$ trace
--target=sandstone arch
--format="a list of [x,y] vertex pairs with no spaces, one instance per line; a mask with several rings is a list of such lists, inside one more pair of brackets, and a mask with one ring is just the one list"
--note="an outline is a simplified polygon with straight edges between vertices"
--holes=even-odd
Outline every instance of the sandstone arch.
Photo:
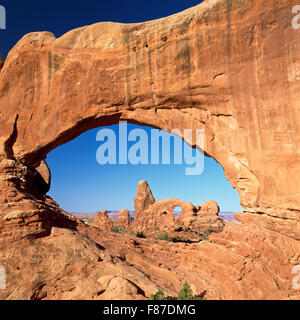
[[[207,201],[201,206],[195,206],[190,202],[185,202],[179,199],[167,199],[156,201],[153,196],[151,189],[146,180],[143,180],[138,183],[137,192],[134,201],[135,212],[136,214],[133,222],[131,228],[136,231],[147,231],[156,229],[161,231],[168,230],[172,231],[179,230],[191,230],[197,232],[204,232],[209,229],[216,231],[222,231],[224,224],[223,219],[218,216],[220,210],[218,205],[214,200]],[[181,215],[176,217],[174,214],[174,209],[178,207],[181,209]]]
[[[206,0],[202,4],[178,14],[163,19],[137,24],[102,23],[74,30],[57,39],[49,32],[32,33],[24,36],[10,52],[0,72],[0,92],[1,234],[16,239],[48,234],[53,226],[66,226],[66,222],[55,203],[41,192],[36,179],[38,168],[50,150],[74,138],[80,133],[97,126],[113,124],[122,119],[163,129],[203,128],[206,134],[205,153],[216,159],[224,168],[225,174],[240,195],[243,213],[236,215],[243,224],[226,228],[220,235],[214,237],[215,244],[208,244],[202,247],[204,256],[212,247],[221,251],[227,262],[236,259],[241,263],[241,272],[231,274],[230,279],[237,279],[246,273],[254,270],[262,281],[256,285],[261,288],[260,297],[266,297],[272,291],[276,297],[296,296],[290,285],[290,266],[299,263],[300,218],[299,111],[299,71],[300,45],[297,31],[291,28],[291,0],[256,1],[252,0],[231,1],[219,0]],[[217,297],[252,296],[240,283],[223,285],[219,280],[209,280]],[[285,254],[278,259],[274,257],[285,246]],[[15,232],[10,231],[14,221],[18,226]],[[228,247],[237,252],[238,258],[229,252]],[[209,269],[201,276],[207,280]],[[235,293],[228,293],[227,286]]]
[[[182,207],[180,206],[176,206],[173,210],[174,217],[176,214],[176,212],[178,216],[181,216],[182,212]],[[197,207],[198,209],[198,206]]]
[[[273,17],[270,13],[272,6],[249,1],[228,4],[224,1],[207,1],[202,5],[164,19],[145,23],[129,25],[102,23],[74,30],[57,39],[50,33],[33,33],[25,36],[10,53],[1,72],[1,111],[4,116],[1,120],[1,136],[6,146],[2,146],[2,157],[14,157],[26,164],[37,164],[54,147],[71,139],[86,130],[97,126],[115,123],[121,118],[169,130],[173,128],[206,128],[206,152],[223,165],[227,177],[240,194],[244,211],[266,211],[268,207],[299,209],[297,181],[279,185],[273,178],[271,164],[280,149],[281,153],[279,166],[283,177],[299,172],[295,161],[297,140],[284,143],[284,135],[298,128],[292,118],[286,118],[285,126],[275,126],[279,116],[278,94],[288,98],[290,103],[287,110],[292,115],[297,98],[293,94],[298,81],[292,80],[287,88],[280,85],[296,65],[285,59],[286,77],[271,68],[279,57],[272,57],[273,51],[282,52],[282,43],[277,39],[293,44],[291,54],[294,61],[297,56],[296,34],[291,31],[289,36],[285,38],[286,23],[282,23],[283,15],[288,9],[289,1],[283,1],[276,10],[278,16],[276,28],[270,27]],[[230,10],[231,24],[238,23],[243,12],[251,19],[253,12],[261,12],[265,19],[256,23],[248,23],[231,33],[223,26],[228,24],[228,10]],[[277,83],[278,92],[273,98],[267,96],[251,101],[251,97],[259,95],[263,88],[264,92],[274,92],[273,83]],[[209,39],[209,33],[219,30],[217,39]],[[260,66],[266,72],[260,77],[255,72]],[[267,51],[263,58],[255,59],[262,50]],[[266,113],[278,115],[265,121]],[[265,75],[273,79],[272,84],[263,80]],[[289,172],[285,168],[285,163],[290,163]],[[279,148],[273,148],[274,138]],[[226,43],[227,36],[231,36],[230,43]],[[246,90],[250,82],[256,83]]]
[[[273,1],[263,5],[255,1],[231,2],[210,0],[201,5],[165,19],[130,25],[102,23],[74,30],[57,39],[49,32],[27,34],[10,52],[1,71],[0,91],[1,101],[1,157],[14,158],[26,165],[36,166],[50,150],[83,132],[96,126],[113,124],[122,119],[168,130],[175,128],[204,128],[206,132],[206,143],[205,152],[216,159],[224,167],[225,173],[232,185],[239,192],[243,209],[247,212],[266,212],[273,216],[281,216],[285,211],[290,219],[295,220],[295,210],[299,210],[298,152],[299,141],[291,139],[298,134],[296,106],[298,82],[292,76],[297,70],[298,45],[293,30],[286,36],[287,26],[284,20],[290,10],[288,1],[281,1],[273,15]],[[274,67],[278,60],[286,72],[277,72]],[[261,12],[260,21],[253,21],[254,12]],[[243,13],[246,22],[235,29]],[[279,181],[273,175],[274,167],[283,179]],[[289,58],[284,50],[291,44]],[[218,31],[218,36],[213,38],[209,35]],[[284,116],[285,121],[279,121],[285,113],[291,116]],[[276,25],[272,25],[275,13]],[[281,100],[285,110],[279,106]]]

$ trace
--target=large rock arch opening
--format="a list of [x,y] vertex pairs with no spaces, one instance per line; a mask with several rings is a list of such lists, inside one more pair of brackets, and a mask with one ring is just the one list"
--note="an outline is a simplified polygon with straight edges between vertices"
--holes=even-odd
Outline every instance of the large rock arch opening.
[[[194,150],[180,138],[173,134],[146,126],[123,122],[119,124],[91,129],[71,141],[56,148],[47,154],[46,162],[51,172],[51,187],[47,194],[60,204],[65,211],[77,213],[97,212],[101,209],[112,210],[120,210],[124,208],[134,210],[133,200],[136,193],[136,184],[143,179],[151,181],[152,186],[157,193],[158,199],[177,198],[200,205],[209,199],[213,199],[219,203],[221,211],[240,211],[240,199],[238,193],[232,187],[224,175],[223,167],[212,158],[204,157],[202,152]],[[103,145],[108,146],[108,139],[104,144],[103,137],[105,131],[109,136],[109,140],[117,144],[109,144],[113,157],[105,164],[108,160],[107,155],[103,155],[104,150]],[[134,159],[132,159],[133,146],[140,145],[140,137],[147,149],[143,148],[143,156],[138,152],[138,158],[144,163],[136,164],[136,149],[134,149]],[[111,197],[114,193],[121,195],[121,202],[115,203]],[[120,157],[120,146],[121,142],[125,146],[127,155]],[[141,134],[137,140],[133,141],[129,137],[133,134]],[[97,155],[101,145],[102,160],[97,161]],[[191,168],[196,175],[189,175]],[[97,141],[99,133],[102,141]],[[126,161],[127,165],[121,164],[122,161]],[[75,195],[76,201],[71,200]],[[50,181],[44,174],[46,181]],[[127,201],[123,198],[127,194]],[[178,207],[179,214],[182,208]],[[42,168],[38,167],[40,173]],[[107,200],[111,199],[111,203]]]
[[[298,180],[290,182],[289,176],[297,177],[296,147],[290,139],[287,144],[282,137],[297,129],[292,118],[286,118],[284,126],[279,124],[280,115],[279,96],[288,97],[288,114],[293,114],[297,81],[285,78],[272,67],[281,56],[274,56],[267,48],[271,47],[284,55],[282,42],[278,43],[279,38],[294,46],[290,56],[295,60],[298,52],[295,35],[292,31],[285,37],[286,25],[282,20],[288,10],[288,2],[282,2],[276,10],[278,28],[267,27],[273,18],[271,3],[267,6],[249,1],[229,6],[225,1],[206,1],[201,5],[165,19],[130,25],[102,23],[74,30],[57,39],[50,33],[33,33],[25,36],[10,52],[1,71],[1,111],[4,116],[1,120],[2,157],[15,158],[25,164],[36,165],[52,148],[75,137],[77,133],[99,125],[115,123],[118,118],[163,129],[205,128],[206,137],[206,153],[213,157],[224,167],[226,177],[239,192],[244,212],[266,212],[276,217],[287,211],[290,218],[294,219],[294,210],[299,209]],[[226,41],[229,32],[227,27],[229,13],[232,25],[239,23],[242,11],[251,22],[253,12],[263,12],[258,23],[246,23],[230,33],[230,41]],[[275,159],[281,175],[286,178],[284,183],[273,177]],[[296,64],[283,59],[288,73]],[[213,40],[209,35],[217,30],[219,35]],[[262,87],[264,92],[277,92],[272,96],[262,94]],[[261,58],[257,56],[263,49],[266,54]],[[288,83],[289,87],[279,85],[282,81]],[[258,67],[265,71],[261,74],[257,73]],[[266,75],[274,81],[265,82]],[[279,115],[274,117],[267,117],[267,113]],[[278,90],[274,90],[273,83],[277,83]],[[260,36],[254,41],[254,35]],[[273,148],[274,140],[277,147]]]
[[[101,23],[74,30],[57,39],[49,32],[31,33],[22,38],[10,52],[0,72],[0,86],[1,232],[0,237],[4,242],[49,235],[52,226],[77,226],[71,218],[62,218],[57,207],[45,194],[47,187],[47,169],[41,162],[49,151],[93,127],[112,124],[124,120],[167,130],[188,128],[205,130],[205,152],[223,166],[225,175],[240,195],[243,213],[236,215],[243,224],[232,226],[200,248],[206,257],[212,248],[221,252],[221,264],[230,264],[236,258],[240,266],[240,271],[233,270],[229,277],[234,284],[221,282],[221,277],[211,278],[209,266],[201,276],[211,283],[213,294],[219,297],[254,297],[255,293],[244,288],[254,283],[261,290],[256,294],[261,298],[296,296],[297,292],[291,287],[291,267],[299,262],[300,218],[299,127],[299,73],[300,45],[297,31],[292,29],[290,23],[292,18],[290,1],[241,1],[207,0],[198,6],[167,18],[138,24]],[[280,255],[283,246],[285,253]]]

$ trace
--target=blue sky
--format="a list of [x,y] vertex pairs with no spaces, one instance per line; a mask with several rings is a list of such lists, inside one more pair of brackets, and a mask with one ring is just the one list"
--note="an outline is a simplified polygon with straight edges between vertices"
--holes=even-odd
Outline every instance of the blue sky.
[[132,23],[155,19],[163,17],[179,12],[202,2],[201,0],[150,0],[152,1],[136,0],[125,1],[123,0],[86,0],[82,1],[60,0],[43,1],[41,0],[28,0],[24,1],[16,0],[0,0],[0,4],[6,8],[7,26],[7,30],[0,30],[0,55],[5,58],[8,52],[21,37],[28,33],[36,31],[51,31],[57,37],[71,30],[82,26],[104,21],[109,21],[125,23]]
[[[206,157],[204,171],[201,176],[185,176],[186,165],[110,165],[100,166],[96,160],[96,152],[101,143],[96,141],[96,135],[99,129],[94,129],[83,134],[74,140],[53,150],[48,156],[47,160],[52,173],[52,186],[49,194],[60,204],[62,208],[70,212],[93,212],[105,209],[119,210],[125,208],[133,210],[133,201],[136,191],[138,180],[147,179],[156,199],[177,198],[200,205],[205,201],[211,199],[218,201],[222,211],[241,211],[239,196],[226,179],[223,173],[223,168],[212,159]],[[139,22],[163,17],[183,10],[200,3],[201,1],[184,0],[180,1],[161,0],[143,1],[139,0],[123,1],[119,0],[103,1],[87,0],[79,2],[58,0],[47,1],[33,0],[24,1],[14,0],[0,0],[0,5],[5,6],[7,15],[7,30],[0,30],[0,54],[4,59],[9,51],[21,37],[27,33],[35,31],[51,31],[58,37],[70,30],[79,27],[102,21],[111,21],[127,23]],[[117,126],[113,126],[113,130],[117,131]],[[133,124],[129,128],[137,128]]]
[[[52,173],[52,186],[49,194],[66,210],[70,212],[94,212],[104,209],[111,210],[134,209],[133,201],[136,193],[138,180],[147,180],[152,190],[154,197],[158,200],[173,198],[179,198],[187,202],[200,205],[207,200],[216,200],[219,204],[222,211],[240,211],[239,196],[224,176],[223,169],[214,159],[205,157],[204,170],[201,175],[190,176],[185,174],[187,166],[183,160],[183,165],[174,165],[173,139],[171,142],[171,165],[163,165],[160,158],[160,165],[133,165],[129,163],[125,165],[100,165],[96,159],[96,151],[104,142],[96,141],[97,132],[103,128],[96,128],[85,133],[68,143],[57,148],[48,154],[47,161]],[[139,127],[147,131],[150,146],[151,128],[128,124],[128,132]],[[110,127],[115,132],[118,142],[118,124]],[[128,150],[132,145],[136,142],[128,142]],[[201,152],[193,150],[194,155]],[[117,159],[119,158],[117,144]]]

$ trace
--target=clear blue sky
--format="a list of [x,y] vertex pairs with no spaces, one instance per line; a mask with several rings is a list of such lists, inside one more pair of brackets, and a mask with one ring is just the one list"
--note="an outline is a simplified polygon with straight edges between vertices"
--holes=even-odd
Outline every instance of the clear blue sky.
[[[218,202],[222,211],[241,211],[239,196],[226,179],[223,173],[223,168],[212,159],[205,157],[205,168],[203,174],[199,176],[185,176],[186,165],[125,165],[112,165],[100,166],[96,160],[96,151],[100,144],[96,139],[96,135],[99,129],[89,131],[72,141],[52,151],[48,156],[47,160],[52,172],[52,186],[49,194],[66,210],[70,212],[94,212],[102,209],[117,210],[124,208],[133,209],[133,201],[136,191],[138,180],[147,179],[156,199],[177,198],[197,204],[201,204],[208,199],[213,199]],[[111,21],[127,23],[139,22],[163,17],[183,10],[200,3],[200,0],[188,0],[174,1],[166,0],[138,1],[134,0],[128,1],[115,0],[107,1],[75,1],[54,0],[50,1],[30,0],[26,1],[12,0],[0,0],[0,4],[5,6],[7,14],[7,30],[0,30],[0,54],[4,59],[8,52],[21,37],[27,33],[35,31],[51,31],[58,37],[70,30],[79,27],[102,21]],[[117,126],[113,126],[113,130],[117,131]],[[131,129],[137,126],[130,125]]]
[[[189,176],[185,174],[186,164],[174,165],[173,152],[171,152],[171,165],[133,165],[129,163],[125,165],[100,165],[96,160],[96,151],[103,142],[96,141],[96,136],[100,128],[96,128],[83,134],[72,141],[53,150],[48,156],[47,161],[52,171],[52,186],[49,194],[66,210],[70,212],[95,212],[103,209],[112,210],[120,210],[124,208],[133,210],[134,206],[133,201],[136,193],[138,180],[147,180],[152,190],[154,197],[158,200],[173,198],[179,198],[185,201],[200,205],[207,200],[216,200],[219,204],[222,211],[240,211],[239,196],[224,176],[223,169],[216,161],[211,158],[205,157],[204,172],[199,176]],[[150,132],[151,128],[128,124],[128,131],[137,128],[145,129],[150,140]],[[118,141],[118,125],[109,127],[115,131]],[[132,145],[136,142],[128,142],[128,150]],[[117,145],[117,160],[119,155]],[[170,148],[173,150],[173,141]],[[193,150],[194,154],[199,151]]]

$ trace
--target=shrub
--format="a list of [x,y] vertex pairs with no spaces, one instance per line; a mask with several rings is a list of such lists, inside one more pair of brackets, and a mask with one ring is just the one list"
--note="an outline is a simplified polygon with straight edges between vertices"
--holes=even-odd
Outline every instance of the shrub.
[[187,281],[186,280],[183,286],[178,295],[178,300],[203,300],[203,298],[199,296],[194,296],[192,291]]
[[136,237],[141,238],[146,238],[145,233],[144,235],[143,231],[137,231],[136,233]]
[[179,293],[177,298],[175,297],[166,297],[160,288],[155,294],[151,294],[149,300],[203,300],[205,299],[204,296],[206,292],[205,290],[201,295],[197,296],[194,296],[190,287],[187,281],[186,280],[182,288]]
[[157,289],[159,290],[154,294],[151,294],[149,300],[167,300],[167,298],[164,294],[161,289]]
[[163,233],[158,235],[155,239],[158,240],[163,240],[176,243],[176,242],[180,242],[189,243],[189,241],[187,239],[179,237],[180,236],[174,236],[176,237],[169,236],[169,235],[165,230]]
[[172,242],[176,243],[180,242],[185,243],[190,243],[190,241],[184,238],[177,236],[173,237],[172,238]]
[[123,233],[124,231],[124,227],[122,226],[116,226],[112,227],[112,232],[119,233]]
[[191,289],[187,281],[186,280],[183,286],[178,295],[178,300],[192,300],[193,296],[192,290]]
[[209,238],[207,237],[214,231],[211,229],[209,229],[205,231],[203,236],[204,236],[205,239]]
[[172,236],[171,238],[165,230],[162,234],[159,234],[156,238],[156,240],[159,240],[172,241]]

